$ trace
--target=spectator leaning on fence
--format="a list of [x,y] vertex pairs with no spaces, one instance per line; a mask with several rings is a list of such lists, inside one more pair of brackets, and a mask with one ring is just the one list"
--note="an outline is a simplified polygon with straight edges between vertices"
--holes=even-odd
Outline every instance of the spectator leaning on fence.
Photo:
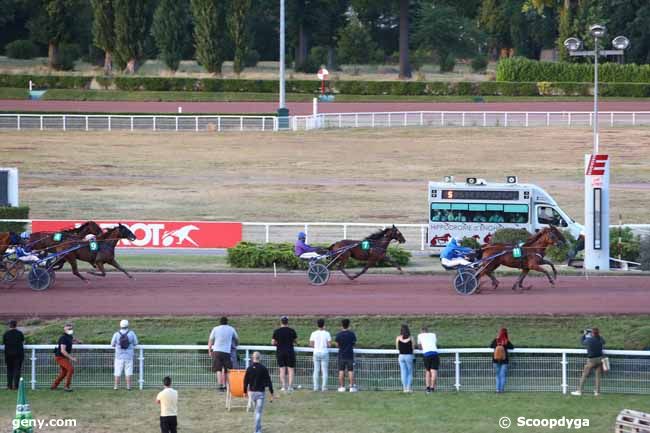
[[208,349],[208,353],[212,360],[212,371],[216,373],[217,381],[219,386],[219,390],[225,392],[228,375],[228,371],[232,369],[231,352],[232,347],[238,345],[238,336],[236,331],[232,326],[228,325],[228,321],[227,317],[221,317],[220,321],[220,325],[213,328],[209,336]]
[[349,392],[356,392],[357,388],[355,383],[354,372],[354,349],[357,339],[355,333],[349,330],[350,324],[350,319],[344,319],[341,321],[342,329],[336,336],[335,341],[338,347],[338,375],[339,385],[338,392],[345,392],[345,372],[347,369],[350,385]]
[[401,379],[404,393],[412,393],[413,368],[414,366],[414,346],[412,337],[408,325],[402,324],[400,331],[400,335],[396,337],[395,345],[399,353],[398,358],[400,367]]
[[60,366],[60,372],[51,387],[52,390],[57,389],[59,384],[65,379],[64,391],[72,392],[71,383],[74,372],[74,368],[72,363],[77,361],[77,359],[71,355],[73,343],[79,343],[79,341],[73,338],[74,331],[71,322],[64,325],[64,334],[59,339],[54,351],[56,363]]
[[584,330],[581,339],[582,345],[586,347],[588,358],[583,370],[579,385],[577,390],[572,392],[571,394],[577,396],[581,396],[584,383],[592,370],[595,370],[595,384],[594,395],[597,396],[600,394],[600,388],[601,376],[603,369],[603,365],[602,361],[603,355],[603,348],[605,344],[605,340],[600,335],[598,328]]
[[178,392],[171,387],[172,382],[171,378],[168,376],[163,378],[164,389],[156,395],[156,403],[160,405],[160,427],[161,433],[177,433],[178,397]]
[[118,390],[120,379],[123,371],[125,375],[127,390],[131,390],[131,381],[133,373],[133,367],[135,350],[135,346],[138,345],[138,340],[136,335],[133,331],[129,329],[129,323],[127,319],[120,322],[120,329],[114,333],[111,342],[111,346],[115,348],[114,371],[114,389]]
[[[272,343],[276,348],[277,363],[279,368],[279,374],[281,386],[281,391],[293,392],[293,384],[296,361],[294,346],[297,342],[297,334],[294,329],[288,326],[288,317],[283,316],[280,321],[281,324],[280,328],[275,329],[272,336]],[[287,372],[288,374],[288,382],[287,379]]]
[[328,349],[331,344],[331,336],[329,332],[325,330],[325,319],[317,319],[317,325],[318,329],[312,332],[309,340],[309,344],[313,349],[313,363],[314,367],[313,378],[313,390],[318,392],[319,386],[319,372],[322,376],[322,380],[321,391],[326,391],[327,389],[328,372],[329,354]]
[[19,384],[24,356],[24,336],[22,332],[17,329],[17,320],[10,320],[8,323],[9,330],[3,334],[2,343],[4,346],[4,351],[7,373],[7,389],[12,390],[17,390]]
[[265,400],[265,391],[268,386],[270,394],[270,401],[273,402],[273,385],[268,370],[260,361],[261,355],[257,351],[252,354],[252,364],[247,369],[244,378],[244,387],[245,393],[249,396],[250,400],[255,406],[255,433],[262,433],[261,423]]
[[504,391],[509,363],[509,357],[508,350],[513,350],[514,348],[513,344],[509,341],[508,333],[506,328],[501,328],[498,333],[495,339],[491,342],[490,347],[494,349],[493,356],[493,362],[496,378],[496,393],[503,393]]
[[420,333],[417,338],[417,342],[423,354],[425,371],[425,375],[426,393],[430,393],[435,391],[437,375],[437,372],[439,368],[439,357],[437,351],[437,339],[436,334],[429,331],[427,326],[423,326]]

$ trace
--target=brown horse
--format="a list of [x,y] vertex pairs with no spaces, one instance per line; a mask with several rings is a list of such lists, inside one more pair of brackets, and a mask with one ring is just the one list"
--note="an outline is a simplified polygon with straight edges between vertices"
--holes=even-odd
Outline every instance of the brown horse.
[[[566,239],[558,229],[552,225],[532,235],[521,247],[521,257],[515,258],[512,250],[518,246],[514,245],[500,243],[498,244],[486,245],[481,248],[481,257],[484,259],[495,256],[475,275],[479,282],[482,276],[486,275],[492,280],[492,288],[496,289],[499,284],[493,273],[500,265],[523,270],[512,288],[513,291],[518,288],[528,290],[533,286],[523,287],[523,281],[531,269],[540,272],[546,275],[551,285],[554,286],[557,273],[552,263],[544,258],[546,248],[553,245],[557,246],[561,246],[566,243]],[[541,266],[544,265],[550,265],[553,271],[553,277]]]
[[[115,248],[120,239],[127,239],[131,241],[136,240],[136,236],[126,226],[119,224],[97,236],[96,241],[98,247],[97,251],[91,251],[90,242],[78,240],[76,245],[83,245],[79,249],[69,252],[59,259],[62,265],[64,261],[69,263],[73,274],[88,284],[88,280],[79,273],[77,264],[77,260],[88,262],[101,272],[89,272],[90,274],[102,277],[106,275],[104,268],[104,264],[109,264],[122,272],[130,278],[134,278],[127,271],[123,269],[115,259]],[[54,247],[59,253],[71,247],[70,243],[64,243]]]
[[[345,251],[336,258],[337,268],[347,277],[352,280],[360,276],[366,272],[368,268],[375,265],[383,259],[402,272],[401,267],[393,259],[386,255],[387,248],[392,240],[396,240],[400,243],[404,243],[405,239],[401,232],[393,225],[392,227],[377,231],[366,238],[362,241],[356,240],[342,240],[329,246],[328,250],[332,252],[343,249]],[[350,276],[344,269],[346,263],[351,257],[357,260],[365,263],[364,268],[354,276]],[[367,240],[369,249],[363,249],[363,243]]]
[[[96,236],[101,234],[103,231],[99,225],[93,221],[87,221],[76,228],[66,229],[59,232],[35,232],[30,235],[29,239],[26,243],[33,250],[44,250],[57,245],[62,242],[79,240],[90,234],[92,234]],[[61,233],[61,238],[58,242],[54,240],[56,233]]]

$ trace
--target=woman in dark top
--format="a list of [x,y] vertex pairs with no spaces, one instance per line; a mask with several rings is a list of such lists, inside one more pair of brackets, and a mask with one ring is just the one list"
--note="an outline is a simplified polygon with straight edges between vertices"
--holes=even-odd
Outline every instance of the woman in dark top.
[[509,359],[508,350],[513,350],[514,348],[513,344],[509,341],[508,333],[506,328],[501,328],[496,337],[489,346],[494,349],[493,356],[493,365],[495,370],[496,380],[496,393],[503,393],[505,388]]
[[401,381],[403,386],[403,392],[408,393],[412,392],[413,369],[414,359],[413,350],[414,346],[408,325],[405,324],[401,326],[400,335],[396,337],[396,347],[399,352],[399,361],[401,377]]

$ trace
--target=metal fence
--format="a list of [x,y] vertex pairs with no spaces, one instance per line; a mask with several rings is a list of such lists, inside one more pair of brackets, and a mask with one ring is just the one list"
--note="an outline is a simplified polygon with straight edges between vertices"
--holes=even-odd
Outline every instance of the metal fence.
[[[314,116],[293,116],[291,120],[291,126],[294,131],[327,128],[381,128],[404,127],[558,127],[587,127],[593,124],[593,112],[503,112],[489,111],[422,111],[418,112],[379,112],[357,113],[325,113]],[[626,126],[650,126],[650,112],[599,112],[599,121],[601,126],[621,127]]]
[[277,117],[272,116],[198,116],[184,115],[180,116],[166,115],[96,115],[74,114],[0,114],[0,129],[26,130],[121,131],[192,131],[196,132],[249,131],[274,131],[278,128]]
[[[288,119],[288,127],[293,131],[327,128],[366,128],[419,127],[583,127],[592,126],[594,112],[505,112],[483,111],[420,111],[414,112],[327,113],[308,116],[293,116]],[[277,131],[279,127],[278,118],[274,116],[239,116],[217,115],[213,116],[171,115],[120,115],[52,114],[0,114],[0,129],[25,130],[126,131],[207,131],[211,132],[232,131]],[[650,126],[650,112],[599,112],[600,125],[615,127]]]
[[[511,391],[532,392],[567,392],[576,388],[585,362],[586,351],[578,349],[517,349],[511,352],[507,389]],[[140,389],[160,386],[163,377],[170,374],[176,387],[208,388],[216,386],[205,345],[141,345],[136,348],[134,375]],[[493,391],[495,385],[491,349],[442,349],[437,389],[443,391]],[[606,352],[611,364],[611,370],[603,377],[602,392],[634,394],[650,394],[650,351],[631,351],[614,350]],[[401,389],[397,350],[356,349],[355,354],[355,371],[356,381],[361,391]],[[73,383],[75,387],[94,388],[108,388],[113,386],[113,369],[114,349],[107,345],[75,345],[74,352],[77,359]],[[49,387],[59,370],[51,352],[55,345],[27,345],[23,376],[33,389]],[[248,364],[253,350],[262,352],[262,362],[268,367],[273,379],[277,383],[278,370],[273,346],[239,346],[238,353],[242,369]],[[297,356],[295,386],[311,389],[313,368],[311,348],[296,348]],[[424,388],[422,357],[416,353],[414,380],[414,388]],[[328,386],[335,390],[337,368],[336,349],[331,349]],[[593,378],[589,378],[584,391],[593,390]],[[4,377],[6,368],[3,362],[0,366],[0,376]]]

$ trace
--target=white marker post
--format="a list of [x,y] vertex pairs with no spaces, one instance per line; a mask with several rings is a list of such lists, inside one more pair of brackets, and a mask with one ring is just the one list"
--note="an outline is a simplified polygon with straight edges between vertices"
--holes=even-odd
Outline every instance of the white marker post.
[[608,271],[610,267],[609,207],[609,169],[610,163],[609,156],[604,154],[586,154],[585,159],[585,250],[584,270]]

